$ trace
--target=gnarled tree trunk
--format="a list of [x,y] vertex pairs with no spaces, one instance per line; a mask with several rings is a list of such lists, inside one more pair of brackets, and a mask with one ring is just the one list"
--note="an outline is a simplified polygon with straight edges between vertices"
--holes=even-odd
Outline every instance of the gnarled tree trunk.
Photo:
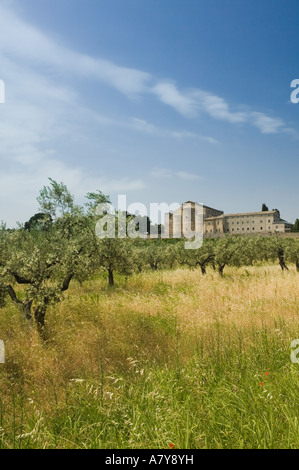
[[279,263],[282,270],[288,270],[288,268],[285,263],[284,256],[284,251],[283,249],[279,249],[278,252]]
[[110,268],[109,267],[108,272],[109,286],[114,286],[114,279],[113,270]]

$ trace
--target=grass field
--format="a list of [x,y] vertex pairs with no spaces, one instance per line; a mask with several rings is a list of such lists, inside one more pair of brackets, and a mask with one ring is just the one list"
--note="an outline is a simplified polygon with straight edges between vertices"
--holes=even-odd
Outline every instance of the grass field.
[[126,277],[116,277],[116,288],[107,288],[107,279],[101,276],[80,285],[74,282],[63,302],[48,310],[46,341],[41,340],[35,330],[23,321],[18,310],[12,305],[1,310],[0,338],[5,342],[6,362],[0,365],[0,448],[169,448],[169,442],[176,448],[299,448],[299,408],[298,403],[299,365],[290,362],[291,341],[299,337],[299,276],[294,267],[283,273],[278,266],[267,265],[237,269],[226,267],[223,279],[212,269],[203,277],[198,270],[181,269],[151,272]]

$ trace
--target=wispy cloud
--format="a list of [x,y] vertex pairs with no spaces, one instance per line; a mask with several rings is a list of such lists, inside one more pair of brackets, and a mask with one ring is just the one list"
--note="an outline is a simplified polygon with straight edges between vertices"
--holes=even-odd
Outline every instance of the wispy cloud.
[[[158,80],[150,73],[132,68],[123,67],[109,61],[76,52],[50,38],[33,26],[28,24],[17,16],[11,11],[0,5],[0,41],[2,49],[11,56],[29,64],[33,67],[38,63],[48,66],[50,65],[69,75],[98,80],[126,95],[154,94],[163,104],[170,106],[183,116],[190,118],[195,118],[202,112],[214,119],[226,121],[233,124],[247,123],[255,126],[263,133],[273,134],[283,130],[285,124],[280,118],[268,116],[255,110],[242,111],[238,110],[232,110],[230,105],[222,98],[208,91],[196,89],[179,90],[175,82],[171,80]],[[142,122],[135,122],[136,129],[141,128]],[[60,93],[57,88],[56,93]],[[151,131],[148,127],[146,130]]]
[[247,107],[248,111],[233,111],[227,102],[222,98],[207,91],[196,89],[180,91],[174,83],[165,81],[156,85],[152,88],[152,92],[164,103],[170,106],[185,117],[192,118],[196,117],[202,113],[209,115],[213,119],[225,121],[234,124],[242,124],[246,123],[256,127],[264,134],[272,134],[284,131],[286,125],[282,119],[276,117],[272,117],[260,112],[252,111]]
[[157,126],[142,119],[138,118],[132,118],[127,122],[118,122],[118,125],[125,127],[129,127],[137,131],[158,136],[164,137],[168,137],[173,138],[177,140],[190,139],[197,139],[212,144],[218,143],[217,139],[211,138],[213,137],[203,135],[185,130],[179,130],[177,131],[168,129],[164,129]]
[[277,118],[273,118],[259,112],[253,112],[249,115],[252,117],[252,121],[253,123],[262,133],[267,134],[271,134],[276,133],[283,129],[285,126],[284,122],[281,119]]
[[87,78],[92,78],[100,80],[113,87],[124,94],[133,94],[145,92],[147,82],[151,79],[151,75],[147,72],[119,66],[109,61],[78,53],[53,40],[36,28],[15,15],[12,11],[0,5],[0,41],[2,48],[11,56],[19,59],[34,66],[37,62],[54,66],[70,74],[78,75]]
[[189,173],[185,171],[178,171],[170,169],[164,168],[154,168],[150,173],[152,177],[162,179],[172,179],[174,178],[188,181],[192,181],[200,179],[200,176],[197,175],[193,173]]
[[179,91],[174,83],[167,81],[156,84],[151,90],[163,103],[169,105],[181,114],[187,117],[196,117],[198,113],[199,103],[195,100],[193,95],[187,92],[183,93],[179,92]]

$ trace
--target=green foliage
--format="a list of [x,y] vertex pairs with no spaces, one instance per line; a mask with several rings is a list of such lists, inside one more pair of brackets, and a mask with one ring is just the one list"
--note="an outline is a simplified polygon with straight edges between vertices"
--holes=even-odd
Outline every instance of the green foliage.
[[26,222],[24,226],[25,230],[48,230],[53,221],[51,215],[48,213],[37,213],[29,219],[30,220]]
[[[200,248],[195,250],[185,250],[184,240],[151,239],[145,238],[118,238],[118,216],[115,225],[115,238],[97,238],[95,231],[96,224],[99,217],[94,211],[99,203],[110,203],[110,198],[99,191],[87,194],[86,210],[74,204],[74,199],[64,183],[58,183],[49,177],[50,185],[43,188],[37,198],[42,212],[36,214],[22,227],[9,231],[3,223],[0,227],[0,306],[4,305],[8,298],[20,308],[27,319],[34,317],[39,326],[43,328],[47,307],[61,300],[63,292],[67,290],[72,279],[85,280],[97,270],[107,271],[110,286],[114,285],[114,273],[128,275],[137,270],[171,268],[177,265],[186,265],[193,269],[199,265],[202,273],[206,274],[208,266],[212,266],[222,277],[226,266],[247,266],[257,262],[278,260],[282,270],[288,270],[286,262],[295,264],[298,271],[298,240],[291,240],[274,237],[229,237],[205,240]],[[124,220],[127,226],[132,222],[132,215],[127,213]],[[150,228],[150,218],[144,217],[147,232]],[[138,235],[138,223],[135,234]]]
[[[12,233],[2,231],[0,241],[0,272],[1,302],[4,303],[5,296],[9,296],[29,320],[33,316],[40,327],[44,325],[45,314],[48,306],[59,301],[64,291],[68,289],[70,281],[74,279],[82,280],[90,275],[93,265],[93,255],[95,251],[94,240],[84,217],[74,216],[65,213],[64,217],[60,218],[45,231],[32,230],[28,231],[20,229]],[[16,290],[16,285],[23,286],[21,291]]]
[[214,240],[208,239],[204,240],[202,245],[199,249],[193,250],[186,250],[184,246],[184,241],[182,240],[179,245],[178,257],[180,264],[187,264],[191,268],[195,268],[196,266],[200,266],[202,274],[206,274],[206,269],[209,264],[212,264],[214,267],[215,258],[215,254],[214,247],[215,249],[215,244]]
[[74,198],[69,191],[64,183],[57,183],[54,179],[49,178],[50,186],[46,186],[41,190],[37,199],[40,206],[40,211],[47,213],[54,219],[58,217],[67,213],[75,213],[76,207],[74,204]]
[[293,226],[291,231],[294,232],[299,232],[299,219],[297,218]]
[[285,257],[287,262],[294,263],[296,266],[297,271],[299,272],[299,239],[288,239],[285,245]]
[[265,211],[269,211],[269,210],[268,206],[264,203],[262,205],[262,211],[264,212]]
[[[289,278],[271,267],[250,268],[251,276],[244,280],[235,268],[230,268],[230,276],[220,280],[213,272],[201,279],[184,269],[165,272],[163,285],[160,273],[151,272],[137,278],[141,281],[136,290],[136,277],[131,279],[126,289],[119,289],[104,297],[103,302],[93,300],[102,283],[92,281],[81,288],[75,285],[69,301],[54,312],[50,320],[55,339],[44,345],[35,335],[25,334],[9,319],[9,309],[2,323],[9,345],[0,378],[0,448],[37,448],[160,449],[164,452],[172,442],[175,449],[250,449],[299,448],[298,419],[298,394],[299,376],[298,365],[290,362],[290,342],[298,333],[298,303],[292,290],[296,283],[296,273]],[[182,293],[186,275],[196,289]],[[282,289],[273,288],[281,282]]]
[[87,208],[89,214],[94,215],[96,207],[100,204],[111,204],[111,201],[109,196],[104,194],[99,190],[95,192],[90,192],[85,195],[87,196],[85,196],[88,201],[85,205]]
[[97,241],[97,247],[98,249],[96,257],[98,265],[98,267],[103,269],[107,271],[108,273],[109,286],[114,286],[114,272],[116,271],[120,273],[128,275],[132,273],[134,266],[134,258],[132,248],[132,243],[128,240],[117,238],[105,238]]

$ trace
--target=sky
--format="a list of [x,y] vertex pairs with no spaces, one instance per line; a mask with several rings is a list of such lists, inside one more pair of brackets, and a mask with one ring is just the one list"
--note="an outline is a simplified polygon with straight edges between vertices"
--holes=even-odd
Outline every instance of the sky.
[[100,190],[109,195],[117,209],[118,195],[126,195],[127,209],[131,203],[142,202],[149,209],[149,203],[180,203],[191,200],[231,213],[258,211],[265,202],[270,209],[279,208],[283,219],[293,222],[299,217],[298,153],[299,137],[299,105],[291,101],[291,82],[299,77],[298,45],[299,41],[299,0],[108,0],[0,0],[0,79],[5,85],[5,103],[0,103],[0,218],[10,226],[15,226],[16,221],[23,223],[38,211],[37,196],[50,177],[66,184],[78,203],[83,205],[85,193]]

